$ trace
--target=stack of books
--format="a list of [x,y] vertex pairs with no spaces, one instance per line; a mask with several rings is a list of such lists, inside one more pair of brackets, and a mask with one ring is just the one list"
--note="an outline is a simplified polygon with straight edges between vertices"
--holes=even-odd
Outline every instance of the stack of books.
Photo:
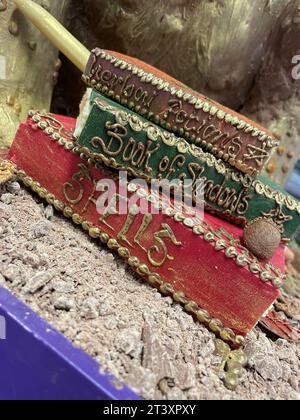
[[[277,297],[285,276],[284,257],[284,245],[300,231],[300,203],[280,189],[259,176],[270,156],[278,144],[271,134],[253,122],[195,92],[163,73],[135,59],[96,48],[90,55],[83,78],[88,88],[77,120],[43,112],[31,111],[27,121],[21,125],[8,156],[9,164],[13,165],[18,178],[29,188],[101,243],[105,244],[125,260],[127,264],[149,283],[184,306],[187,311],[234,347],[242,345],[247,334],[270,308]],[[180,207],[177,198],[178,192],[185,185],[185,197],[191,201]],[[164,195],[163,188],[171,183],[171,198]],[[204,204],[204,213],[199,205]]]

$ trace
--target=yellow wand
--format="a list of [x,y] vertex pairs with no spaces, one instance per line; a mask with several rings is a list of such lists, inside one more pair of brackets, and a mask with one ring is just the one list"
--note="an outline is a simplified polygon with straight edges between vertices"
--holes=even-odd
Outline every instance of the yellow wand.
[[55,18],[42,7],[31,0],[14,0],[14,2],[23,15],[27,17],[52,43],[56,48],[60,51],[82,72],[84,72],[87,63],[91,52],[77,40],[71,33],[67,31],[63,25],[58,22]]

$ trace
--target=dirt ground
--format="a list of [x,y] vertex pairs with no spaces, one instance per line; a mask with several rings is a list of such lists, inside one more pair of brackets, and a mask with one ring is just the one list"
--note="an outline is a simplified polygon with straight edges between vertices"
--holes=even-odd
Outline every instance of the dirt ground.
[[296,400],[300,399],[299,379],[300,375],[300,346],[280,339],[269,339],[258,326],[250,335],[245,348],[249,361],[236,392],[226,389],[222,380],[221,358],[215,354],[215,337],[202,326],[196,322],[168,297],[163,297],[126,268],[122,261],[115,257],[100,244],[92,240],[83,232],[20,187],[17,182],[12,182],[0,190],[0,286],[7,288],[58,330],[71,340],[73,344],[86,352],[99,362],[104,370],[108,370],[145,399],[271,399]]

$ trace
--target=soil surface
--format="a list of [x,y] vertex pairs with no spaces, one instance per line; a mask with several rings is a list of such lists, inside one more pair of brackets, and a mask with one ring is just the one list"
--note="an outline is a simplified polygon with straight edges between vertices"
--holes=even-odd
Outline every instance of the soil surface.
[[[196,322],[168,297],[161,296],[159,292],[144,283],[121,262],[99,243],[92,240],[82,231],[26,191],[15,181],[0,189],[0,286],[7,288],[70,340],[77,347],[86,352],[100,363],[103,370],[108,370],[145,399],[283,399],[300,400],[299,378],[300,374],[300,346],[274,337],[270,338],[258,327],[250,334],[245,348],[249,361],[236,392],[226,389],[222,380],[224,373],[221,367],[222,359],[215,354],[215,336]],[[295,299],[295,304],[299,306],[300,299]]]

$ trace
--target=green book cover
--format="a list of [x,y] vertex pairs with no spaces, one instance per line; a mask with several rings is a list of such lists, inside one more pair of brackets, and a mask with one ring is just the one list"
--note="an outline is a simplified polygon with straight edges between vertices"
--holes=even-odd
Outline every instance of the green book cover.
[[192,193],[194,200],[203,190],[205,203],[207,209],[235,222],[244,225],[248,222],[260,217],[270,217],[276,222],[282,231],[283,239],[291,239],[297,234],[300,228],[300,203],[288,194],[259,178],[253,178],[233,169],[226,163],[205,152],[200,148],[188,143],[183,139],[159,127],[140,116],[101,95],[95,91],[89,91],[84,109],[78,121],[76,133],[77,143],[82,152],[98,159],[105,164],[114,168],[127,170],[131,175],[151,181],[151,179],[186,180],[192,184]]

